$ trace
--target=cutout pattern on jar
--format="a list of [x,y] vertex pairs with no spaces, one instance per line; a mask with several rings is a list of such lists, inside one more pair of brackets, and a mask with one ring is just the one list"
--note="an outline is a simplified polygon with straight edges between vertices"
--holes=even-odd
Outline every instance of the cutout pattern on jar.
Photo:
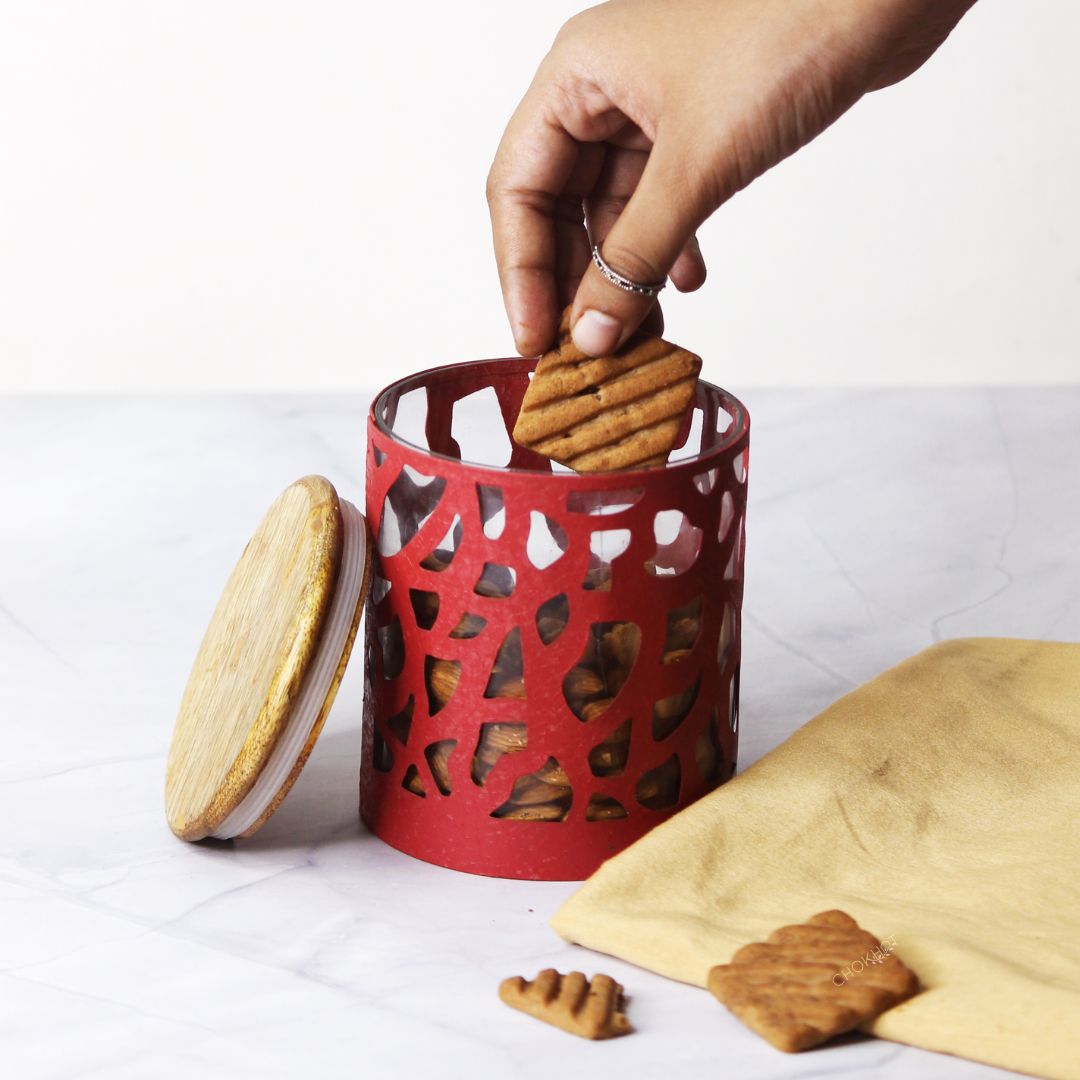
[[489,386],[458,399],[453,405],[452,431],[457,457],[466,462],[479,462],[483,460],[489,465],[504,466],[510,462],[512,454],[512,444],[509,436],[502,425],[491,424],[491,419],[499,416],[499,402],[494,389]]
[[608,737],[590,750],[588,757],[591,773],[597,777],[621,776],[625,770],[629,752],[632,726],[632,720],[628,719]]
[[721,497],[721,508],[718,532],[718,540],[722,543],[726,540],[734,515],[734,501],[730,491],[724,491]]
[[569,546],[569,538],[561,525],[546,515],[537,511],[530,511],[530,528],[526,544],[526,555],[532,565],[539,570],[545,570],[563,557]]
[[386,719],[385,724],[388,731],[393,734],[402,746],[407,746],[411,728],[415,699],[410,693],[407,703],[401,711]]
[[496,540],[501,536],[506,524],[506,515],[504,497],[502,488],[490,485],[478,484],[477,489],[482,530],[487,539]]
[[460,680],[462,667],[460,661],[435,658],[427,655],[424,663],[425,681],[428,698],[428,714],[434,716],[446,706],[456,691]]
[[424,798],[426,797],[426,790],[419,773],[418,767],[414,764],[410,764],[407,768],[403,777],[402,783],[402,787],[414,795]]
[[424,590],[409,589],[409,595],[417,626],[422,629],[430,630],[437,620],[440,603],[439,594]]
[[724,604],[723,614],[718,641],[717,663],[722,673],[726,672],[734,651],[738,636],[738,615],[734,604],[729,601]]
[[654,576],[676,576],[689,570],[697,560],[700,553],[703,533],[701,529],[691,524],[686,514],[682,511],[669,509],[658,512],[654,520],[654,532],[656,543],[655,553],[646,563],[646,570]]
[[702,408],[693,408],[690,413],[690,421],[686,428],[687,434],[683,441],[676,446],[668,458],[669,463],[688,459],[697,456],[701,451],[704,422]]
[[510,798],[490,813],[492,817],[510,820],[533,821],[563,821],[569,813],[572,803],[572,791],[567,776],[556,758],[551,756],[540,770],[518,778],[513,785]]
[[377,547],[378,553],[385,558],[394,556],[407,546],[433,514],[445,491],[447,482],[444,478],[424,474],[406,464],[386,494],[382,513],[380,517]]
[[481,616],[466,612],[450,632],[449,636],[456,640],[467,640],[478,636],[487,624],[487,620]]
[[441,573],[449,568],[462,541],[463,531],[463,524],[460,515],[455,515],[444,537],[440,542],[419,564],[424,569]]
[[593,531],[590,535],[590,554],[589,567],[583,584],[586,591],[595,589],[610,591],[612,582],[612,565],[618,557],[625,553],[631,543],[631,532],[627,529]]
[[748,467],[749,450],[747,449],[735,456],[733,463],[733,469],[736,481],[741,485],[746,483]]
[[405,651],[400,618],[395,614],[390,623],[378,631],[378,638],[381,650],[382,670],[383,678],[389,681],[398,677],[403,670],[405,659]]
[[585,813],[585,820],[592,821],[614,820],[627,817],[628,813],[623,804],[613,797],[599,793],[594,793],[590,796]]
[[700,678],[694,684],[685,690],[657,701],[653,706],[652,729],[653,739],[658,742],[666,739],[684,722],[694,705],[699,691]]
[[566,593],[562,593],[546,601],[538,608],[536,616],[537,632],[544,645],[548,645],[555,641],[566,627],[570,617],[569,599]]
[[496,563],[484,563],[483,570],[474,587],[474,592],[481,596],[492,598],[509,598],[513,593],[516,582],[516,573],[511,567]]
[[694,480],[694,485],[697,491],[703,495],[709,495],[715,487],[718,475],[718,469],[714,467],[701,473],[695,475]]
[[374,767],[381,772],[386,773],[391,771],[394,761],[393,753],[377,728],[374,733]]
[[695,742],[693,754],[696,766],[708,789],[712,790],[723,778],[723,767],[724,757],[723,744],[719,736],[719,717],[715,707],[710,714],[708,723]]
[[734,524],[735,540],[732,546],[730,557],[724,571],[724,581],[741,580],[743,561],[743,546],[745,539],[745,519],[740,517]]
[[426,747],[424,752],[433,779],[439,792],[444,796],[451,795],[452,787],[450,775],[450,758],[457,745],[457,740],[451,739],[445,739],[433,742]]
[[499,649],[484,694],[484,698],[510,698],[521,700],[525,698],[524,670],[520,628],[514,627],[507,635]]
[[673,755],[657,766],[643,773],[636,787],[636,798],[641,805],[651,810],[661,810],[673,807],[678,800],[681,778],[681,769],[678,755]]
[[578,662],[567,674],[563,682],[563,694],[571,711],[583,722],[590,722],[597,719],[607,710],[627,681],[637,659],[641,641],[641,631],[635,623],[630,622],[592,623],[585,650]]
[[729,685],[728,700],[728,712],[730,729],[734,735],[738,730],[740,679],[740,672],[737,668]]
[[691,655],[701,632],[701,617],[703,598],[699,595],[684,605],[669,611],[667,617],[667,628],[661,661],[664,665],[674,663]]
[[481,787],[485,784],[489,775],[503,756],[518,753],[527,748],[527,725],[523,723],[506,723],[494,722],[481,725],[479,738],[474,754],[471,772],[473,783]]
[[372,574],[370,592],[370,600],[373,606],[379,606],[388,594],[391,588],[390,584],[377,570],[373,570]]

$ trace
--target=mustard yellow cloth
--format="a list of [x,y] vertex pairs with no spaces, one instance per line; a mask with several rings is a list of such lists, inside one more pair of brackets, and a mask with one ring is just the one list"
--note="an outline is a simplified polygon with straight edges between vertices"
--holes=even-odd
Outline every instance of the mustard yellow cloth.
[[946,641],[913,657],[841,699],[741,775],[658,828],[605,865],[560,908],[551,924],[562,937],[685,982],[704,985],[709,966],[727,961],[738,946],[819,911],[840,907],[881,938],[894,938],[896,951],[921,979],[925,992],[882,1015],[867,1029],[884,1038],[1051,1078],[1080,1078],[1080,645],[996,639]]

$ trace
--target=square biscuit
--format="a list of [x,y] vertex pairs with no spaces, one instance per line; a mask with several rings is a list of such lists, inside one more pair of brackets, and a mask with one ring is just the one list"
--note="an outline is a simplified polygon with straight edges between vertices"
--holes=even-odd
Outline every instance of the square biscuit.
[[539,359],[513,431],[515,442],[579,472],[613,471],[662,463],[675,444],[687,411],[694,398],[702,360],[698,356],[660,338],[638,333],[611,356],[591,357],[578,350],[569,334],[569,309],[564,313],[558,345]]
[[828,911],[814,916],[805,923],[782,927],[770,935],[766,942],[751,943],[737,950],[729,964],[715,966],[709,971],[707,987],[735,1016],[781,1051],[795,1052],[813,1047],[836,1035],[850,1031],[916,993],[919,981],[897,956],[844,912]]

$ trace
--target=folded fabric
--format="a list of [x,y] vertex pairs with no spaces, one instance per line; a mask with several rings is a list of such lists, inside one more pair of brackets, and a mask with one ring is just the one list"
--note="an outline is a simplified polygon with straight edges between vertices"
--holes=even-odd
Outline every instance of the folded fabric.
[[551,924],[565,938],[679,980],[703,986],[710,966],[727,962],[739,946],[825,909],[842,908],[881,939],[893,939],[898,956],[918,975],[924,991],[866,1026],[883,1038],[1047,1077],[1080,1079],[1080,645],[1000,639],[967,639],[939,643],[845,696],[738,777],[662,825],[602,867],[559,910]]

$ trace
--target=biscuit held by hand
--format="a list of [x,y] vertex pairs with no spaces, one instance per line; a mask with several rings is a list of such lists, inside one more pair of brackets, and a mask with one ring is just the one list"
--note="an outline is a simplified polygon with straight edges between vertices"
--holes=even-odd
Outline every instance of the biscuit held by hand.
[[539,359],[512,435],[517,443],[580,472],[612,471],[662,463],[673,447],[694,397],[702,360],[697,356],[660,338],[636,334],[615,355],[591,357],[577,349],[569,335],[568,312],[563,317],[558,345]]
[[919,987],[915,975],[892,953],[844,912],[832,910],[814,916],[805,923],[782,927],[770,935],[767,942],[746,945],[735,953],[730,964],[713,967],[708,974],[708,989],[745,1024],[782,1051],[793,1052],[813,1047],[836,1035],[849,1031],[914,994]]

